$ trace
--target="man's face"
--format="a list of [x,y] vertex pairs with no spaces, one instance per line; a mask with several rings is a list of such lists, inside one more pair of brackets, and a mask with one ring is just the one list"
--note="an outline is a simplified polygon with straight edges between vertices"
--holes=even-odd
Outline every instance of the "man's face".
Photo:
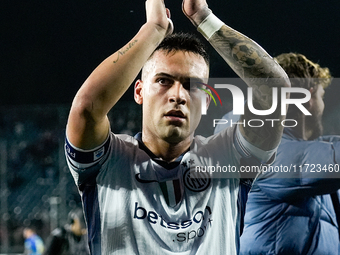
[[81,236],[85,234],[86,234],[86,229],[84,228],[83,227],[79,219],[78,218],[74,218],[73,224],[71,226],[71,230],[73,234],[77,236]]
[[312,115],[308,118],[305,120],[309,122],[306,124],[310,127],[312,127],[313,131],[312,137],[310,137],[310,140],[314,139],[320,136],[323,132],[322,117],[325,105],[323,99],[325,92],[322,86],[320,85],[319,85],[316,90],[316,91],[312,93],[310,101],[310,107],[309,109]]
[[187,139],[191,139],[201,117],[201,98],[204,92],[199,89],[190,88],[190,78],[194,78],[201,82],[205,82],[209,74],[208,67],[202,56],[191,53],[180,51],[167,54],[162,51],[157,51],[145,65],[143,71],[142,81],[137,81],[135,87],[135,98],[136,102],[143,105],[143,137],[148,136],[157,139],[161,139],[172,144],[176,144]]

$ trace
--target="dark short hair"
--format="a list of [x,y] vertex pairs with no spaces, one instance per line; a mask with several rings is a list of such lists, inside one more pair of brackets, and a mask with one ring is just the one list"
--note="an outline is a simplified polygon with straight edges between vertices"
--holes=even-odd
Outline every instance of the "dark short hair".
[[[200,39],[199,39],[193,34],[180,32],[182,33],[176,33],[166,36],[163,40],[158,46],[155,50],[154,52],[159,51],[164,51],[167,53],[175,52],[180,51],[191,52],[198,55],[202,56],[205,61],[207,64],[207,66],[209,66],[210,60],[205,46]],[[153,56],[151,55],[150,59]]]

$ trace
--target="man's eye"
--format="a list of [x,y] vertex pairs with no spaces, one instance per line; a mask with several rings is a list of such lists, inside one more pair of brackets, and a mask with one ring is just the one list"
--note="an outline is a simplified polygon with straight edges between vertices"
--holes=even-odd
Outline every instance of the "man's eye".
[[171,80],[164,78],[159,78],[157,79],[157,83],[158,83],[163,86],[171,85],[172,84]]

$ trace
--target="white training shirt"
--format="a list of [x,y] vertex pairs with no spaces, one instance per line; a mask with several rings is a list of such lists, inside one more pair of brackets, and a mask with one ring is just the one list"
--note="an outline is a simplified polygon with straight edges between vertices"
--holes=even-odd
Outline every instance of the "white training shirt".
[[[180,255],[199,254],[230,255],[237,254],[239,238],[238,211],[239,173],[224,173],[224,178],[212,178],[207,172],[195,173],[197,166],[235,166],[239,169],[241,157],[251,157],[247,151],[247,142],[243,139],[237,139],[240,134],[238,130],[234,138],[235,128],[229,128],[207,139],[196,135],[190,150],[185,153],[174,162],[168,164],[154,157],[141,141],[141,136],[137,139],[127,135],[116,135],[111,133],[106,142],[94,150],[86,151],[74,147],[67,140],[65,148],[69,167],[82,196],[88,230],[90,249],[92,254],[97,255],[129,254],[168,255],[173,254]],[[264,158],[269,156],[263,151]]]

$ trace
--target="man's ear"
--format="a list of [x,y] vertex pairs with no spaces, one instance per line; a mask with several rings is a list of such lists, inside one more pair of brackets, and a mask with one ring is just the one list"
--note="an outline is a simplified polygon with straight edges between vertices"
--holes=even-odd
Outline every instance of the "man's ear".
[[138,79],[135,84],[134,91],[134,99],[136,103],[141,105],[143,102],[143,81],[139,79]]

